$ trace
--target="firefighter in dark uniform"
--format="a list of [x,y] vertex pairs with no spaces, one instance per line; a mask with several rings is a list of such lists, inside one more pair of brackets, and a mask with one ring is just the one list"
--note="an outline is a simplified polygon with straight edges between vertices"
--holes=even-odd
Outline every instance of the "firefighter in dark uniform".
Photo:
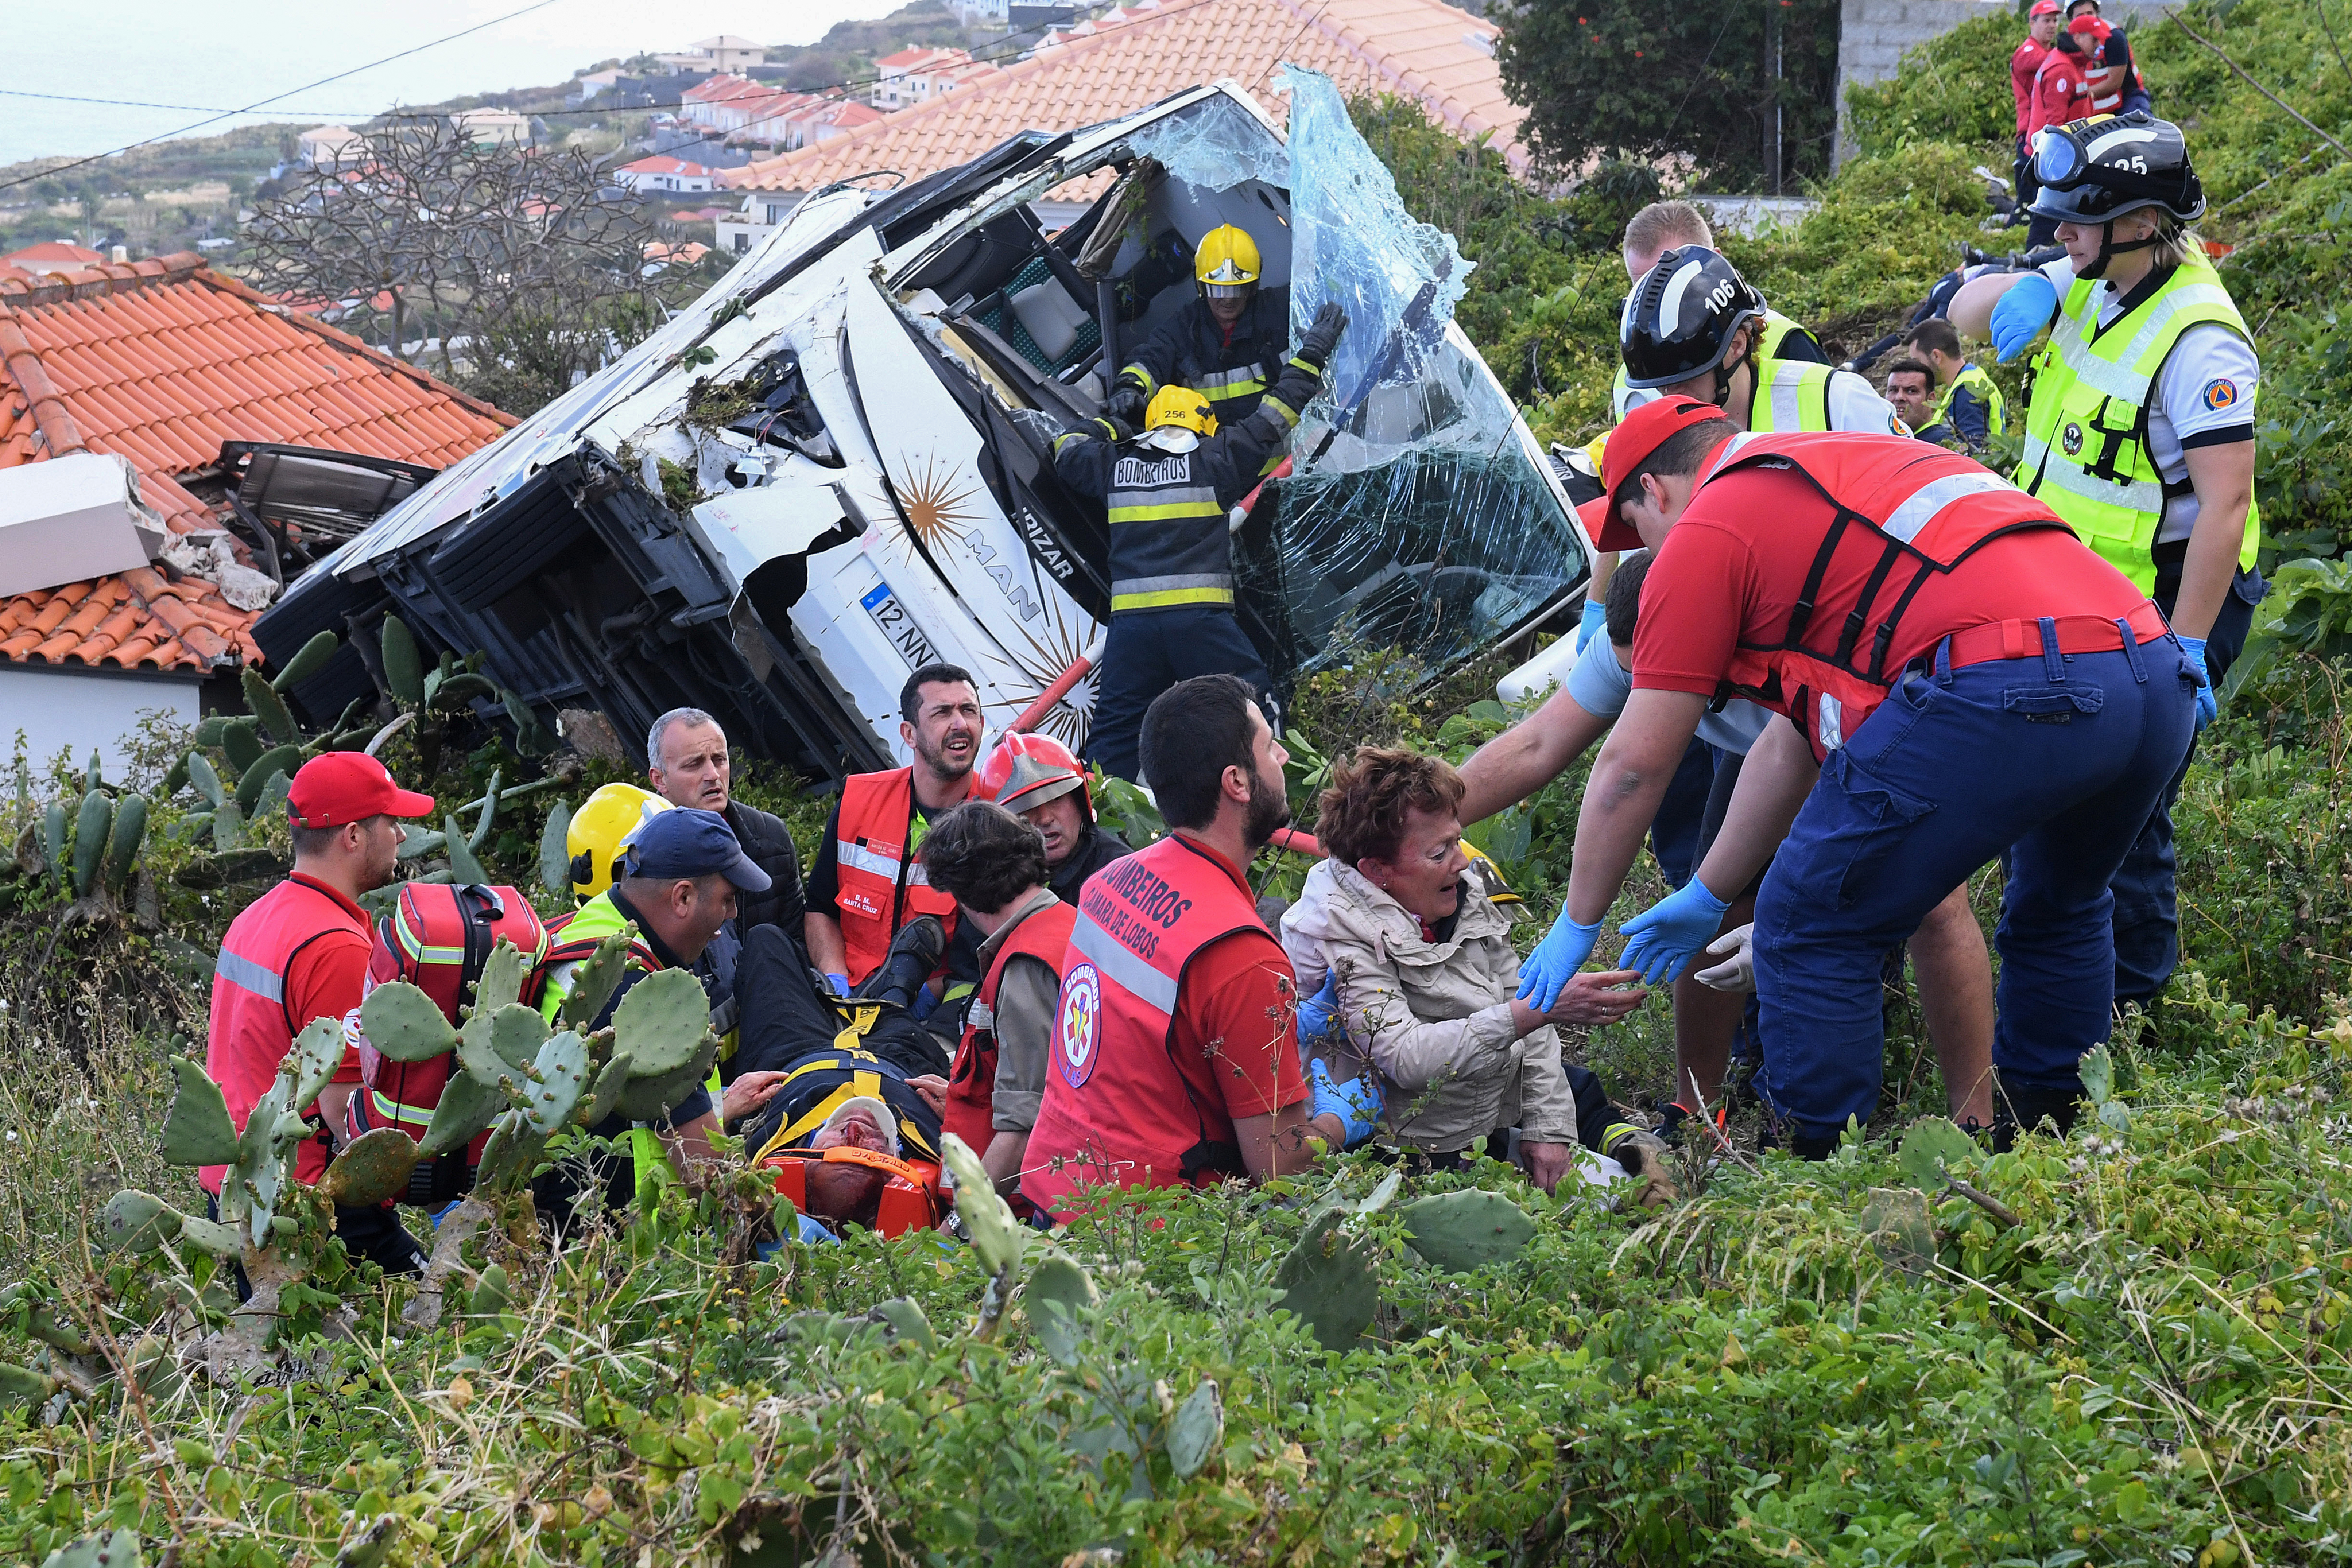
[[1227,516],[1284,448],[1302,408],[1317,388],[1346,320],[1338,305],[1327,302],[1253,412],[1237,423],[1223,424],[1203,393],[1182,386],[1164,386],[1152,396],[1141,434],[1116,417],[1105,417],[1056,439],[1055,472],[1071,492],[1107,508],[1111,614],[1087,755],[1105,771],[1132,780],[1138,777],[1140,724],[1151,700],[1181,680],[1214,672],[1237,675],[1265,694],[1270,679],[1234,611],[1236,592]]
[[1118,374],[1103,409],[1108,416],[1132,426],[1142,425],[1150,399],[1166,386],[1187,386],[1203,395],[1221,425],[1234,426],[1254,412],[1280,373],[1289,336],[1289,296],[1286,289],[1261,289],[1262,258],[1248,233],[1229,224],[1209,232],[1199,244],[1193,262],[1198,296],[1161,324]]

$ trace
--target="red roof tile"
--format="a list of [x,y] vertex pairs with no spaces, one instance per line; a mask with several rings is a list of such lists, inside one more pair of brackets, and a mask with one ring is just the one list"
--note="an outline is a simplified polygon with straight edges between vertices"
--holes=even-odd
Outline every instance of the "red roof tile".
[[[184,254],[127,265],[101,263],[45,276],[0,265],[0,469],[82,449],[119,453],[141,471],[142,497],[176,533],[218,525],[215,517],[175,479],[211,469],[224,439],[274,439],[444,467],[485,445],[515,422],[510,417],[340,331],[314,321]],[[259,658],[248,632],[256,615],[229,607],[211,584],[151,568],[0,601],[0,658],[208,671],[220,662]]]
[[[1024,130],[1064,132],[1137,110],[1183,89],[1229,78],[1249,89],[1279,121],[1286,121],[1287,99],[1278,89],[1276,68],[1286,60],[1327,73],[1344,93],[1394,93],[1418,100],[1434,119],[1467,140],[1489,140],[1516,173],[1525,174],[1530,158],[1514,134],[1525,113],[1504,94],[1493,52],[1499,27],[1438,0],[1161,0],[1092,24],[967,87],[793,152],[719,174],[727,188],[806,191],[877,168],[899,172],[909,182],[966,163]],[[1109,183],[1100,175],[1057,195],[1090,195]]]

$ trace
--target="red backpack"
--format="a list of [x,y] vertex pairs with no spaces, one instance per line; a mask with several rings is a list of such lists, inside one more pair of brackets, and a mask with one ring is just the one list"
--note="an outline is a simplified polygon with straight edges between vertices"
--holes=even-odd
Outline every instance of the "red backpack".
[[[404,888],[392,911],[376,921],[366,990],[392,980],[407,981],[432,997],[453,1025],[496,943],[502,939],[516,946],[531,966],[521,1001],[531,1004],[550,943],[548,930],[526,896],[514,887],[411,882]],[[355,1013],[348,1025],[360,1058],[363,1089],[353,1097],[352,1121],[357,1132],[394,1126],[421,1142],[457,1062],[454,1052],[415,1063],[385,1058],[357,1032]],[[464,1194],[488,1134],[478,1134],[467,1148],[417,1165],[404,1202],[435,1207]]]

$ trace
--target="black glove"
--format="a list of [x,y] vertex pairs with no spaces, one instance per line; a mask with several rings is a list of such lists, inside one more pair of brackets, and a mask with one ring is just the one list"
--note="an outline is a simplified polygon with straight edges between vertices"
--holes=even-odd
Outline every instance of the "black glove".
[[1297,356],[1320,371],[1328,365],[1331,353],[1347,323],[1346,313],[1337,302],[1327,301],[1318,307],[1303,338]]
[[1139,424],[1146,415],[1149,403],[1148,394],[1131,380],[1122,377],[1114,385],[1102,406],[1104,416],[1132,426]]
[[1095,429],[1101,432],[1114,443],[1125,442],[1133,439],[1137,433],[1135,426],[1124,419],[1114,416],[1107,416],[1092,422]]

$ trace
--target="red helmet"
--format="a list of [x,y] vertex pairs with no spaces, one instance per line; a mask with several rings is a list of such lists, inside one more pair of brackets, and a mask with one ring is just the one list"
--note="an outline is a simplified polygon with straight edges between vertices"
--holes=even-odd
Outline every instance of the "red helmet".
[[1080,793],[1089,824],[1095,819],[1084,769],[1072,752],[1060,741],[1034,731],[1004,734],[981,771],[980,795],[1019,815],[1075,790]]

